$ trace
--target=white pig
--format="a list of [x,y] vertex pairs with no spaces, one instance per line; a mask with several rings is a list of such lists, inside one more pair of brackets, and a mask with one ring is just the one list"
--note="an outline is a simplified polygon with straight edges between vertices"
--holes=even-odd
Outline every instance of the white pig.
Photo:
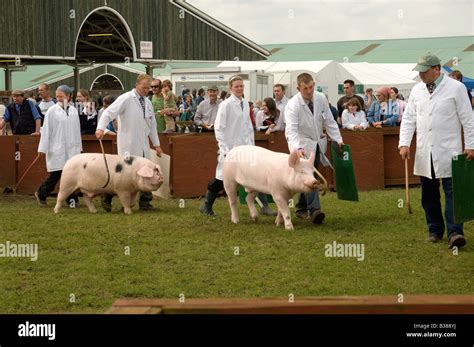
[[76,155],[66,162],[61,176],[60,187],[54,212],[58,213],[64,200],[74,191],[79,190],[83,193],[83,199],[90,212],[94,213],[97,212],[91,198],[104,193],[117,194],[124,208],[125,214],[131,214],[139,192],[149,192],[157,190],[163,182],[163,176],[160,166],[145,158],[133,156],[126,157],[119,155],[114,155],[106,154],[107,163],[110,175],[109,181],[103,155],[96,153],[85,153]]
[[259,216],[254,204],[254,200],[258,192],[271,194],[278,208],[278,214],[274,223],[278,226],[284,222],[286,230],[293,230],[288,202],[295,193],[304,193],[327,188],[327,183],[322,177],[324,184],[320,183],[314,176],[314,153],[311,154],[309,159],[300,159],[297,151],[293,151],[290,155],[271,151],[257,146],[239,146],[231,150],[227,155],[224,162],[223,175],[224,187],[227,194],[231,211],[231,219],[236,225],[239,221],[237,205],[237,193],[238,185],[243,186],[248,194],[246,200],[252,220],[256,221]]

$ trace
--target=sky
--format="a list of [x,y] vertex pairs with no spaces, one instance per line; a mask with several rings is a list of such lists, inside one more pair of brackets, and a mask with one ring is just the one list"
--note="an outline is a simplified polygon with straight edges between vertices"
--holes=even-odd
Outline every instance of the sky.
[[255,42],[261,44],[308,42],[319,42],[430,37],[465,36],[474,35],[474,0],[401,0],[397,1],[379,0],[216,0],[186,0],[189,3]]

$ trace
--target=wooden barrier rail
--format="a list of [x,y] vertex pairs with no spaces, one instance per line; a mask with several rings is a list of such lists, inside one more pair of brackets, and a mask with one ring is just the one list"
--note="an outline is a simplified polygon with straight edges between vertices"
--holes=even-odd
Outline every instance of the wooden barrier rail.
[[[357,132],[342,130],[342,135],[345,143],[351,146],[357,185],[359,190],[374,190],[404,184],[404,165],[398,153],[398,144],[399,128],[385,128],[383,129],[369,129],[363,132]],[[176,198],[191,198],[203,195],[207,188],[207,184],[214,176],[217,163],[217,143],[213,133],[191,134],[160,134],[160,140],[163,151],[171,156],[170,185],[172,195]],[[0,186],[14,186],[19,178],[37,155],[39,137],[25,136],[0,136]],[[40,160],[33,167],[18,188],[18,194],[33,194],[47,174],[45,162]],[[255,134],[256,145],[278,152],[289,153],[284,133],[278,132],[270,135],[259,133]],[[101,153],[99,143],[94,135],[82,136],[84,152],[95,153]],[[117,154],[116,136],[105,136],[103,141],[105,152],[112,154]],[[322,168],[322,173],[328,180],[329,184],[333,186],[333,174],[331,168]],[[411,174],[410,179],[410,184],[419,184],[419,179]],[[413,172],[413,158],[410,162],[409,172]],[[412,154],[416,151],[412,142]]]
[[396,296],[362,296],[320,297],[303,297],[290,304],[287,298],[246,299],[232,298],[198,299],[186,299],[185,303],[181,303],[176,299],[122,299],[115,301],[112,307],[107,313],[112,314],[474,314],[474,295],[406,295],[403,303],[399,303]]

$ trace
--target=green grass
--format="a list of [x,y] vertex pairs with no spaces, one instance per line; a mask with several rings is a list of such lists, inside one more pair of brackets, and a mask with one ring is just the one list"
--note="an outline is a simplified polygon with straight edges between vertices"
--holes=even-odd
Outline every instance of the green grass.
[[[447,243],[433,244],[425,242],[427,236],[419,189],[412,189],[413,216],[398,207],[398,199],[404,199],[404,190],[391,190],[360,193],[360,203],[338,201],[334,192],[321,198],[327,221],[321,226],[313,226],[310,222],[293,218],[295,230],[290,232],[274,226],[274,218],[262,216],[257,224],[251,223],[246,206],[240,206],[241,224],[232,226],[227,199],[219,199],[214,207],[219,217],[212,220],[197,213],[199,200],[185,200],[185,208],[179,208],[179,200],[159,201],[161,212],[135,213],[129,217],[121,213],[118,201],[114,199],[114,211],[108,214],[100,210],[97,215],[89,214],[83,203],[76,210],[64,208],[59,216],[52,213],[53,199],[48,200],[50,208],[40,209],[32,197],[0,196],[0,242],[38,243],[39,255],[36,263],[24,258],[0,258],[0,313],[105,312],[116,299],[126,297],[178,298],[182,292],[188,298],[221,297],[287,297],[292,292],[296,297],[342,295],[450,294],[474,294],[474,223],[467,223],[464,230],[469,244],[456,255],[447,249]],[[341,243],[364,243],[366,259],[359,261],[355,258],[325,258],[325,245],[334,241]],[[75,294],[76,303],[69,302],[70,294]],[[234,255],[234,247],[239,247],[240,255]],[[125,255],[126,246],[130,246],[130,256]]]

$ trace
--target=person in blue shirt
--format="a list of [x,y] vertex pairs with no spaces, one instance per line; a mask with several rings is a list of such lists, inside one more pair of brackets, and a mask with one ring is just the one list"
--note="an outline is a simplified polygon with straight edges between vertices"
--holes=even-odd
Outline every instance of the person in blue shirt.
[[377,128],[381,128],[383,126],[396,126],[398,121],[399,114],[398,110],[398,106],[396,102],[391,101],[389,96],[391,91],[389,87],[384,86],[377,88],[376,94],[377,100],[372,103],[367,113],[367,119],[369,124]]
[[12,130],[13,135],[28,135],[39,136],[42,118],[35,104],[31,101],[25,98],[23,90],[14,90],[12,94],[13,99],[13,103],[10,103],[7,107],[3,118],[0,122],[0,130],[2,130],[7,122],[9,122]]

